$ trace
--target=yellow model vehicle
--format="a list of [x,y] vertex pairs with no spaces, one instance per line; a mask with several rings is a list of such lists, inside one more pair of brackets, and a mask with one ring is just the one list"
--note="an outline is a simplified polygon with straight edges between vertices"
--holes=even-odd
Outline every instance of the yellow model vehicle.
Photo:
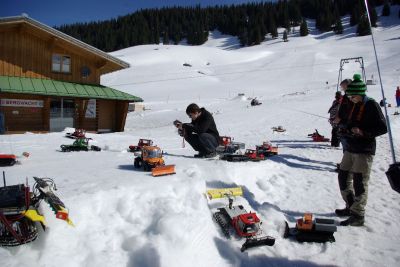
[[152,176],[157,176],[171,174],[175,174],[175,165],[166,165],[162,156],[162,152],[160,148],[156,146],[144,146],[141,151],[141,155],[137,156],[134,161],[134,168],[142,168],[143,166],[144,171],[152,171]]

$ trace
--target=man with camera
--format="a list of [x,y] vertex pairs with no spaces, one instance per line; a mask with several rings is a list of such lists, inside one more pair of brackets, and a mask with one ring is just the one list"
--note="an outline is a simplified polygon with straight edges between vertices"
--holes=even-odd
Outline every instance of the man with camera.
[[174,124],[178,129],[179,134],[192,146],[194,150],[199,152],[193,157],[202,158],[211,158],[216,156],[216,149],[219,144],[219,134],[214,120],[212,115],[205,108],[201,108],[196,104],[193,103],[188,106],[186,110],[186,114],[192,119],[191,123],[183,123],[179,121],[174,121]]
[[387,133],[387,129],[386,122],[378,103],[374,100],[366,96],[366,86],[359,74],[355,74],[352,81],[348,86],[346,92],[350,100],[354,105],[347,111],[345,124],[341,124],[339,131],[339,135],[346,140],[346,149],[339,167],[338,181],[342,197],[346,204],[346,208],[334,210],[338,216],[350,216],[347,220],[342,221],[340,224],[344,226],[360,226],[364,225],[365,206],[366,206],[368,193],[368,183],[372,164],[376,149],[376,137]]

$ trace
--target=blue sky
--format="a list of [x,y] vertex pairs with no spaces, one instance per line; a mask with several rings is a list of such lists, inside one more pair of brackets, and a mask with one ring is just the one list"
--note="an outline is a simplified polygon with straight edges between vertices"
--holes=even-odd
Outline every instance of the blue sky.
[[[137,10],[147,8],[154,8],[168,6],[197,5],[205,6],[212,5],[237,4],[251,2],[261,2],[264,0],[188,0],[0,0],[0,17],[16,16],[25,13],[34,19],[51,26],[56,26],[64,24],[102,20],[113,18],[131,13]],[[266,2],[271,2],[272,0],[263,1]]]

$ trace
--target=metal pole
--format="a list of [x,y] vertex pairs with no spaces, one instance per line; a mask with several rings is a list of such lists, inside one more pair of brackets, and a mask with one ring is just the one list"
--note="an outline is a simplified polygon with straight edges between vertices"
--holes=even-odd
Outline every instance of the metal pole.
[[5,173],[5,171],[3,171],[3,179],[4,187],[6,187]]
[[389,140],[391,148],[393,163],[396,163],[395,153],[394,148],[392,135],[390,122],[387,110],[385,96],[381,77],[379,64],[376,49],[374,37],[372,27],[368,6],[367,0],[364,0],[366,9],[366,11],[371,31],[371,36],[374,49],[375,56],[377,65],[377,67],[379,78],[381,89],[381,91],[384,103],[384,107],[387,125],[388,127]]
[[341,76],[342,68],[342,64],[340,61],[340,66],[338,78],[337,85],[337,91],[339,91],[340,81],[341,83],[341,78],[342,74]]

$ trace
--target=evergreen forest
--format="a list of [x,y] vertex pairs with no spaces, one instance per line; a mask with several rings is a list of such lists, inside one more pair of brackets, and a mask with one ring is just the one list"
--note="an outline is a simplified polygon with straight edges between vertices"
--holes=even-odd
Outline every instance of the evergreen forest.
[[[287,42],[287,33],[293,32],[295,26],[300,26],[300,36],[307,36],[309,31],[306,19],[315,19],[315,28],[321,32],[332,31],[336,34],[343,34],[342,17],[346,15],[350,16],[350,26],[357,26],[357,34],[361,36],[370,34],[371,32],[366,14],[364,0],[281,0],[274,2],[259,2],[237,5],[228,5],[208,7],[172,7],[156,9],[145,9],[111,20],[65,25],[55,28],[65,33],[102,50],[109,52],[137,45],[152,44],[177,44],[184,40],[190,45],[200,45],[207,41],[209,32],[217,30],[223,34],[227,34],[238,37],[241,46],[250,46],[260,44],[268,35],[272,38],[278,38],[278,28],[285,28]],[[390,5],[400,5],[400,0],[368,0],[372,26],[376,28],[378,16],[376,6],[382,6],[382,16],[390,16]]]

